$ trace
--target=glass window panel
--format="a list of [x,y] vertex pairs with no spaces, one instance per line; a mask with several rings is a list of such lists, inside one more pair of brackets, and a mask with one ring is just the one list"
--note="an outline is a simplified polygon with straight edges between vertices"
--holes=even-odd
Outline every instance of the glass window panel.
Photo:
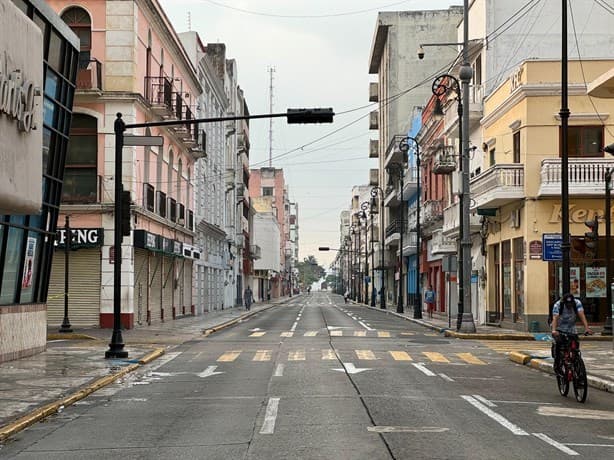
[[84,129],[88,130],[95,133],[97,129],[97,119],[94,117],[86,115],[76,113],[73,114],[73,118],[71,126],[71,130]]
[[62,66],[63,61],[62,57],[62,40],[55,30],[52,29],[49,38],[49,46],[47,62],[52,68],[61,73],[63,69]]
[[21,280],[21,288],[20,303],[30,303],[34,301],[34,288],[38,271],[42,242],[39,234],[34,232],[30,232],[27,237],[25,253],[24,267]]
[[43,34],[43,39],[44,41],[45,34],[48,26],[47,23],[44,18],[40,16],[36,13],[34,16],[34,22],[38,25],[40,29]]
[[43,161],[43,173],[47,173],[48,171],[49,156],[51,139],[51,131],[47,128],[43,128],[43,147],[42,151]]
[[79,165],[96,165],[97,155],[97,137],[95,136],[71,136],[70,140],[66,162],[66,166]]
[[48,126],[55,127],[56,111],[57,108],[54,102],[45,97],[44,102],[43,115],[43,119],[44,123]]
[[6,253],[2,284],[0,288],[0,305],[6,305],[15,303],[16,296],[18,287],[18,283],[21,279],[21,274],[19,271],[23,255],[22,250],[22,243],[24,235],[24,230],[12,227],[8,231],[8,236],[6,248]]
[[582,152],[584,156],[592,156],[599,155],[602,153],[600,151],[602,143],[602,127],[590,127],[583,130],[583,152]]
[[45,82],[45,89],[44,91],[46,95],[53,99],[58,99],[60,92],[61,79],[56,73],[49,69],[47,71]]
[[95,168],[73,168],[65,170],[64,182],[62,192],[62,202],[69,203],[87,203],[96,202],[97,198],[97,177]]

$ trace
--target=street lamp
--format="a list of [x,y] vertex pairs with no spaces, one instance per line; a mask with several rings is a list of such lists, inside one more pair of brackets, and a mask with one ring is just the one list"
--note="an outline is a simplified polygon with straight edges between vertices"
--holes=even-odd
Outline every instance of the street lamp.
[[367,211],[370,206],[369,201],[364,201],[366,202],[361,203],[361,217],[363,221],[365,229],[365,269],[363,277],[364,277],[364,303],[367,304],[369,303],[368,289],[369,285],[368,275],[369,271],[368,253],[367,244],[368,236],[367,225]]
[[[386,309],[385,282],[385,265],[384,242],[384,236],[385,236],[383,224],[384,202],[384,192],[382,188],[378,186],[376,186],[371,189],[371,208],[373,213],[377,213],[375,211],[376,207],[375,200],[378,195],[380,196],[380,204],[381,212],[379,220],[380,228],[380,254],[381,260],[380,273],[381,277],[380,296],[380,309]],[[375,306],[375,299],[373,299],[372,306]]]
[[[612,296],[611,281],[612,277],[611,251],[611,190],[612,175],[614,172],[614,168],[608,168],[605,173],[605,209],[604,214],[605,222],[606,244],[606,311],[609,312],[601,335],[613,335],[614,308],[612,306]],[[610,144],[603,149],[603,151],[610,154],[614,154],[614,144]]]
[[421,195],[420,170],[421,169],[419,143],[414,137],[408,136],[402,140],[399,146],[401,151],[408,152],[409,150],[409,146],[408,141],[413,141],[415,148],[417,189],[416,208],[416,269],[415,292],[416,292],[414,302],[414,319],[422,319],[422,314],[421,301],[422,297],[420,285],[420,268],[421,246],[421,225],[420,221]]

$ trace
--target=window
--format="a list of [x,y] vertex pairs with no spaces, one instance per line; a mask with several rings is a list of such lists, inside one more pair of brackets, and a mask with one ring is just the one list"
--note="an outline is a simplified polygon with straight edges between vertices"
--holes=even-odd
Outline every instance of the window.
[[[603,126],[570,126],[568,129],[568,153],[569,157],[603,157],[603,152],[601,151],[604,141],[603,130]],[[562,142],[560,142],[560,150],[562,147]],[[561,134],[560,132],[560,139],[562,139]]]
[[144,186],[144,193],[143,191],[144,199],[144,208],[153,213],[155,208],[155,195],[154,191],[155,191],[154,187],[150,184],[145,183]]
[[194,230],[194,215],[192,210],[189,210],[188,213],[188,227],[190,230]]
[[517,131],[513,133],[513,162],[516,163],[520,163],[520,131]]
[[79,69],[86,69],[91,59],[91,20],[88,13],[83,9],[79,7],[71,7],[62,14],[62,19],[80,39],[79,65]]
[[177,204],[175,199],[171,198],[170,197],[168,201],[169,213],[169,217],[172,222],[177,222]]
[[185,215],[185,207],[183,204],[179,204],[178,207],[178,221],[180,225],[186,226]]
[[495,165],[496,163],[496,152],[495,148],[491,148],[489,152],[489,166],[491,167]]
[[162,217],[166,217],[167,214],[166,209],[167,209],[166,202],[166,195],[164,192],[158,191],[157,194],[157,200],[158,210],[157,208],[158,214]]
[[262,196],[273,196],[273,187],[262,187]]
[[92,203],[97,202],[97,119],[88,115],[73,114],[68,151],[65,167],[62,194],[62,203]]
[[18,283],[21,279],[20,267],[22,259],[22,246],[24,234],[24,230],[13,227],[8,230],[5,255],[4,270],[2,276],[2,284],[0,288],[0,304],[6,305],[15,303],[17,300]]

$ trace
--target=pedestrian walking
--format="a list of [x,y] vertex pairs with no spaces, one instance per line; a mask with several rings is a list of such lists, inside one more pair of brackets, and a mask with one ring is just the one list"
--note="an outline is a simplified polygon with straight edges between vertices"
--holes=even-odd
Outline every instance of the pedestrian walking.
[[432,288],[430,284],[429,284],[424,294],[424,298],[425,300],[428,317],[432,319],[433,317],[433,313],[435,306],[435,292]]
[[250,287],[251,286],[247,286],[244,292],[244,301],[246,310],[249,311],[251,307],[251,305],[253,301],[253,293]]
[[349,295],[349,291],[347,289],[344,294],[344,300],[347,305]]

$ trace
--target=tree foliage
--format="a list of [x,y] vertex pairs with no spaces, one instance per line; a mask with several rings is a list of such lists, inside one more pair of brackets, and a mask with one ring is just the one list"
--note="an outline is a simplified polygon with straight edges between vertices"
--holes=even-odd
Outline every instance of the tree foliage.
[[318,264],[317,259],[312,255],[310,255],[302,261],[297,263],[296,266],[299,272],[299,279],[301,283],[305,286],[309,286],[314,283],[318,281],[324,277],[326,273],[324,268]]

